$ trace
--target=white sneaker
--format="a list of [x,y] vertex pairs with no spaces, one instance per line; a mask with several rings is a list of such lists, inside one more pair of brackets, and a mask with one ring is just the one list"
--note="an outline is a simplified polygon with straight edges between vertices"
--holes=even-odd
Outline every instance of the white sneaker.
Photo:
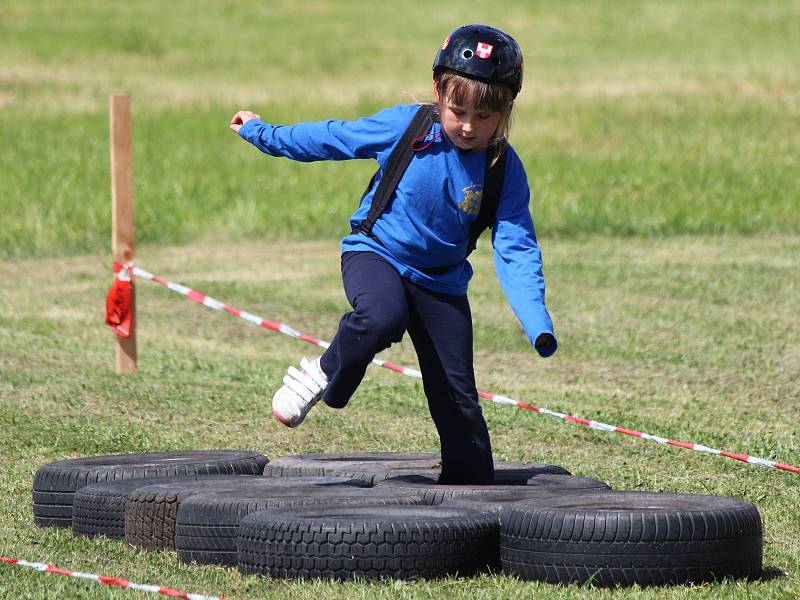
[[328,383],[327,378],[320,366],[320,357],[312,361],[303,358],[300,362],[301,371],[292,366],[288,367],[288,373],[283,379],[284,384],[274,395],[272,401],[273,415],[282,423],[290,428],[295,427],[302,422],[310,410],[320,399]]

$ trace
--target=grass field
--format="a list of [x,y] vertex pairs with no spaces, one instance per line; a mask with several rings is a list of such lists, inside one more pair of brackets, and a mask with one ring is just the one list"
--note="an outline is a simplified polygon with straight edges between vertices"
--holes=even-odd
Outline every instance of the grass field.
[[[1,469],[0,554],[35,558],[66,566],[239,598],[320,595],[324,597],[439,596],[457,591],[473,597],[534,596],[538,598],[593,597],[599,592],[519,583],[505,576],[462,582],[368,585],[288,584],[243,578],[226,570],[193,568],[176,563],[174,555],[137,552],[118,542],[74,540],[69,532],[33,527],[29,494],[33,474],[40,464],[65,457],[114,452],[196,448],[253,447],[272,457],[299,452],[363,450],[436,450],[437,440],[419,383],[375,367],[346,411],[315,410],[300,429],[289,431],[270,417],[268,399],[289,361],[316,348],[185,301],[157,284],[139,285],[141,371],[137,376],[119,378],[113,372],[113,336],[100,324],[103,297],[109,281],[102,254],[51,259],[0,261],[0,367],[3,373],[0,433],[5,459]],[[476,330],[476,368],[479,387],[544,407],[665,436],[800,465],[800,439],[795,423],[800,415],[800,302],[794,264],[800,245],[795,236],[745,238],[684,237],[660,241],[595,237],[585,241],[552,240],[546,246],[551,308],[557,319],[562,347],[552,360],[536,359],[494,280],[486,251],[479,253],[472,295]],[[765,527],[765,563],[772,580],[667,590],[605,592],[608,598],[791,597],[800,589],[800,521],[797,514],[798,476],[574,426],[529,412],[489,403],[484,408],[498,459],[550,461],[580,475],[601,478],[617,489],[692,492],[748,498],[760,508]],[[335,241],[158,247],[143,248],[138,260],[146,268],[264,317],[289,323],[297,329],[329,340],[346,303],[339,280]],[[9,596],[45,597],[55,586],[67,596],[85,584],[16,571],[4,571],[0,583]],[[414,352],[407,340],[386,352],[387,359],[414,367]],[[90,588],[88,597],[116,597]],[[769,292],[769,310],[764,309],[763,293]]]
[[797,209],[800,99],[800,2],[504,2],[500,16],[489,5],[446,2],[432,15],[426,2],[367,2],[207,2],[198,10],[194,2],[55,2],[4,1],[0,6],[0,198],[0,255],[12,256],[91,252],[106,245],[109,237],[108,201],[107,98],[111,92],[129,92],[133,98],[136,188],[140,242],[180,243],[225,238],[231,240],[340,235],[374,165],[365,163],[303,165],[265,159],[226,129],[232,113],[249,106],[276,123],[328,118],[353,118],[392,104],[430,96],[430,65],[440,40],[458,23],[487,20],[516,33],[528,59],[511,140],[525,162],[535,194],[535,216],[540,230],[550,236],[711,233],[800,232],[800,213]]
[[[103,302],[111,280],[107,101],[109,93],[128,92],[133,98],[138,262],[144,268],[310,334],[329,340],[346,305],[338,271],[338,239],[374,165],[355,162],[304,165],[264,158],[226,129],[234,111],[249,107],[276,122],[360,116],[383,106],[429,96],[429,68],[440,39],[457,24],[486,20],[515,34],[526,55],[526,73],[511,139],[526,165],[560,350],[545,361],[533,353],[493,276],[486,240],[476,256],[471,298],[475,325],[475,366],[480,388],[557,411],[800,466],[800,175],[800,2],[505,2],[501,5],[409,2],[131,2],[6,0],[0,4],[0,437],[0,554],[231,598],[392,598],[396,597],[689,599],[800,598],[800,476],[579,427],[526,411],[488,403],[484,407],[497,459],[548,461],[622,489],[705,493],[745,498],[759,506],[765,527],[764,580],[651,590],[597,590],[523,583],[504,576],[414,583],[285,583],[179,564],[173,554],[140,552],[112,540],[75,540],[68,531],[33,527],[30,503],[32,476],[41,464],[63,458],[116,452],[202,448],[252,448],[272,457],[301,452],[367,450],[436,450],[438,441],[418,382],[374,368],[346,411],[315,410],[303,427],[289,432],[270,417],[268,402],[288,363],[316,349],[187,302],[157,285],[138,285],[140,373],[126,378],[113,374],[113,338],[102,322]],[[0,565],[0,598],[133,598],[136,593]],[[407,340],[389,350],[384,358],[415,367],[413,348]]]

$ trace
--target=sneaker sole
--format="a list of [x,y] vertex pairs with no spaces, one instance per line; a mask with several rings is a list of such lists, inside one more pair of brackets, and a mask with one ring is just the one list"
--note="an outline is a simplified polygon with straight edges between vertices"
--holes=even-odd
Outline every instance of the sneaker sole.
[[294,424],[290,424],[292,423],[284,417],[275,410],[273,408],[273,416],[280,422],[284,425],[290,428],[294,428],[297,425],[299,425],[299,422]]

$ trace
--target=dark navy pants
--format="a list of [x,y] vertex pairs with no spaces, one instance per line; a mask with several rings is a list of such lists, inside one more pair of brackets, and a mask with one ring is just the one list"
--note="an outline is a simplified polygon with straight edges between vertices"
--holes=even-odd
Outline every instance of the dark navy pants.
[[330,380],[322,400],[333,408],[344,408],[362,380],[369,364],[377,353],[400,341],[406,330],[409,334],[417,353],[428,405],[441,441],[442,469],[439,483],[458,484],[485,484],[493,482],[493,464],[489,434],[478,400],[473,368],[472,323],[467,295],[453,296],[428,290],[401,276],[389,262],[373,252],[347,252],[342,255],[342,274],[346,297],[354,310],[345,314],[328,350],[322,356],[321,367]]

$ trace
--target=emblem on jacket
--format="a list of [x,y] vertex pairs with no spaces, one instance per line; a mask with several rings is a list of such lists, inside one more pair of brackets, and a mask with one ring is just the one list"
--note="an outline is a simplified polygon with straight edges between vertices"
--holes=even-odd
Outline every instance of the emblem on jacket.
[[462,191],[464,194],[464,199],[459,203],[458,208],[469,216],[476,216],[479,214],[480,210],[483,189],[481,185],[473,184],[463,188]]

